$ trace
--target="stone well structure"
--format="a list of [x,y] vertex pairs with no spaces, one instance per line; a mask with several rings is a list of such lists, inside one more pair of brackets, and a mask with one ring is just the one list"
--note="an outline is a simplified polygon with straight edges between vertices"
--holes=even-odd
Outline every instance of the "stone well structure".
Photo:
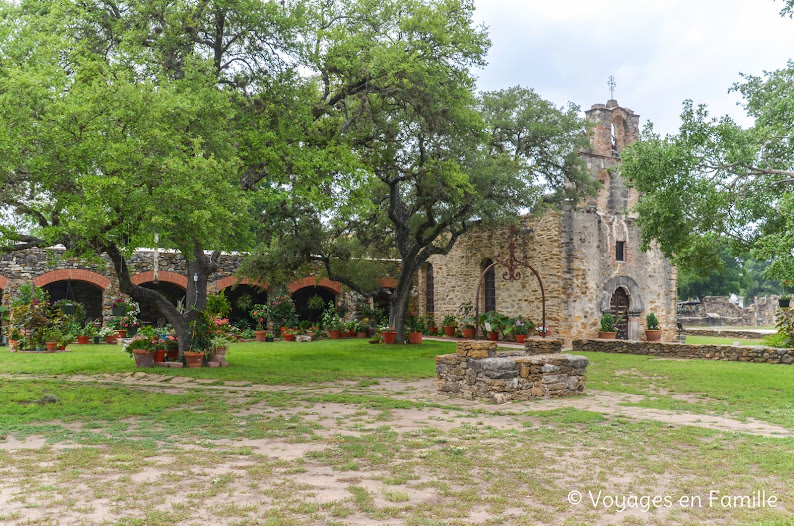
[[563,339],[547,338],[530,338],[525,342],[524,351],[496,351],[497,342],[459,342],[454,355],[441,355],[436,357],[437,391],[470,400],[479,399],[497,403],[536,398],[554,398],[570,396],[582,393],[585,387],[585,371],[589,361],[585,357],[560,353]]

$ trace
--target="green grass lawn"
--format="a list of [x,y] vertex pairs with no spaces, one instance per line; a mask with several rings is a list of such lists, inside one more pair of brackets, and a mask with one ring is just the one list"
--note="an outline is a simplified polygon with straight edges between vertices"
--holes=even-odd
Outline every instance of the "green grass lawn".
[[[416,380],[434,377],[434,355],[454,352],[454,342],[425,342],[419,346],[372,345],[361,339],[305,343],[242,343],[231,346],[228,369],[138,369],[119,345],[72,346],[72,353],[30,355],[0,351],[0,373],[14,376],[0,381],[0,491],[6,501],[0,512],[0,523],[146,525],[232,524],[236,525],[373,524],[441,525],[512,524],[794,524],[794,499],[789,478],[794,470],[794,439],[755,436],[569,408],[544,409],[533,402],[475,407],[452,398],[423,398],[410,387],[387,386],[383,379]],[[644,395],[634,406],[761,420],[794,430],[794,366],[696,360],[671,360],[619,354],[584,353],[590,360],[587,389]],[[603,491],[612,495],[708,495],[709,491],[740,495],[761,489],[780,498],[779,509],[673,508],[630,514],[567,502],[569,491]],[[108,384],[36,376],[138,372],[272,384],[261,389],[186,387],[170,382],[141,385]],[[15,440],[41,440],[40,447],[4,450],[2,446]],[[355,379],[354,384],[310,384]]]
[[[435,368],[434,357],[438,354],[455,353],[454,343],[426,341],[419,345],[399,345],[369,344],[365,338],[342,340],[322,340],[309,343],[283,342],[258,343],[250,342],[231,344],[227,356],[229,367],[217,369],[184,369],[157,368],[148,370],[163,374],[182,375],[198,378],[246,381],[265,384],[298,384],[371,378],[415,379],[434,375]],[[0,373],[29,374],[96,374],[140,371],[135,367],[134,360],[117,345],[80,345],[72,344],[69,353],[8,353],[6,348],[0,348]]]

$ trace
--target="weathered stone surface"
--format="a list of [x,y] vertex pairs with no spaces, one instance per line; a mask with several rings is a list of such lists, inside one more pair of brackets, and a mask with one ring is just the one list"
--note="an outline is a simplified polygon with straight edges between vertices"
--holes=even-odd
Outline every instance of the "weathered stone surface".
[[484,358],[471,358],[470,342],[458,343],[458,353],[436,357],[437,390],[467,399],[475,398],[497,403],[541,397],[559,397],[576,395],[584,390],[586,368],[588,361],[585,357],[558,353],[547,354],[505,353]]

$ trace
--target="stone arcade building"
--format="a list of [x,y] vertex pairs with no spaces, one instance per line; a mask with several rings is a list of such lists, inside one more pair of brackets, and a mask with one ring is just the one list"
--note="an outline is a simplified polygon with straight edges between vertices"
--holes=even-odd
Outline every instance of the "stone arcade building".
[[[659,250],[640,251],[640,232],[629,210],[639,199],[638,191],[628,187],[620,176],[608,170],[620,164],[620,151],[639,136],[639,116],[629,109],[620,107],[614,99],[605,104],[597,104],[585,113],[594,124],[591,140],[592,150],[582,152],[592,175],[604,185],[597,197],[575,208],[570,207],[538,217],[523,217],[516,243],[518,258],[528,255],[528,261],[541,275],[546,293],[546,322],[553,335],[564,338],[569,343],[574,339],[595,337],[604,311],[623,314],[617,338],[644,339],[645,313],[655,311],[667,341],[675,336],[677,272]],[[473,300],[477,283],[483,271],[494,261],[507,255],[508,234],[506,230],[479,229],[462,238],[448,255],[433,257],[418,277],[417,303],[421,312],[454,313],[462,303]],[[501,278],[505,268],[498,265],[485,276],[481,298],[480,313],[493,310],[513,316],[521,315],[530,318],[539,327],[541,318],[541,295],[537,279],[528,271],[520,281],[510,282]]]
[[[590,150],[582,153],[594,177],[604,184],[597,197],[575,208],[522,218],[517,246],[543,278],[547,297],[547,328],[567,341],[596,336],[601,313],[608,310],[623,314],[619,338],[642,339],[645,313],[655,311],[669,341],[674,338],[676,310],[676,271],[658,250],[640,251],[640,234],[634,217],[626,212],[638,200],[638,194],[608,169],[619,165],[621,149],[639,136],[639,116],[610,99],[606,105],[596,103],[585,115],[595,123]],[[109,317],[112,298],[118,294],[118,284],[111,266],[86,266],[78,260],[59,258],[57,248],[4,254],[0,258],[0,295],[4,306],[21,283],[32,282],[47,289],[54,299],[73,298],[86,305],[89,318]],[[438,322],[444,314],[456,314],[461,303],[474,301],[476,284],[483,270],[498,256],[507,256],[507,232],[481,229],[461,238],[448,256],[432,258],[417,278],[412,307],[421,313],[434,312]],[[541,297],[537,281],[528,271],[520,281],[508,282],[500,278],[504,269],[497,266],[486,278],[479,311],[495,310],[512,316],[521,315],[541,324]],[[179,255],[168,252],[137,251],[130,260],[134,282],[160,291],[175,303],[184,297],[187,281],[184,262]],[[226,289],[233,301],[242,294],[249,294],[256,303],[267,301],[267,288],[246,282],[234,288],[240,255],[223,255],[218,273],[210,277],[210,293]],[[309,276],[287,286],[300,311],[310,296],[317,294],[327,300],[350,301],[354,297],[338,283]],[[142,321],[155,322],[156,314],[144,311]],[[394,285],[387,278],[383,286]],[[232,314],[242,318],[243,311]]]

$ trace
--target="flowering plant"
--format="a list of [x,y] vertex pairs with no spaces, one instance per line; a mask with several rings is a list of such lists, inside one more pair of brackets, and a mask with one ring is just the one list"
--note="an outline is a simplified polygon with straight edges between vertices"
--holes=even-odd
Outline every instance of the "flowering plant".
[[274,297],[270,302],[268,311],[271,319],[276,327],[294,327],[298,321],[298,317],[295,309],[295,305],[290,296],[285,294],[281,294]]
[[794,293],[794,280],[789,280],[785,279],[781,281],[781,282],[784,292],[788,295],[790,295],[793,291]]
[[257,328],[256,330],[261,331],[265,330],[265,327],[269,314],[267,305],[259,304],[254,305],[249,313],[252,318],[253,318]]
[[140,307],[138,303],[130,299],[126,299],[123,295],[119,295],[112,300],[112,307],[116,308],[119,307],[123,308],[124,310],[123,316],[131,316],[136,317],[140,312]]
[[530,330],[534,328],[534,324],[531,320],[524,321],[518,318],[515,322],[514,334],[519,335],[524,335],[528,334]]
[[105,337],[115,335],[115,331],[112,326],[108,326],[106,325],[99,330],[98,335],[99,336],[104,338]]
[[549,328],[541,326],[542,327],[538,327],[537,330],[538,334],[543,335],[547,335],[551,332]]

